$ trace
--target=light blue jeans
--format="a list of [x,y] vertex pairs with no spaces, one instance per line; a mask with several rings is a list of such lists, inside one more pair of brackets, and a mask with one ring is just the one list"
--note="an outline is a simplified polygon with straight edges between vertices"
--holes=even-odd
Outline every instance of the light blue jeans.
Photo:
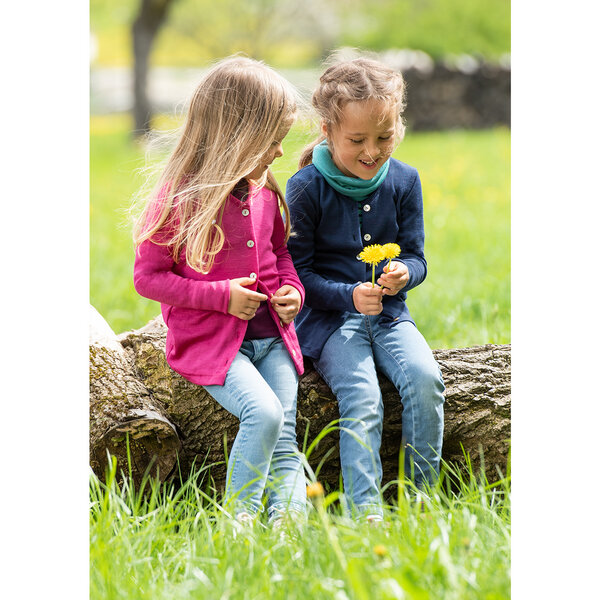
[[340,415],[340,455],[345,493],[354,510],[360,514],[382,514],[382,502],[380,490],[382,471],[380,455],[383,415],[383,403],[376,372],[377,367],[398,389],[403,406],[402,421],[402,439],[397,442],[405,447],[404,470],[408,478],[413,472],[415,485],[420,488],[426,479],[432,482],[439,473],[440,456],[442,447],[444,386],[440,370],[425,339],[412,322],[401,322],[389,329],[379,324],[379,316],[368,316],[347,312],[344,324],[330,336],[315,367],[337,397]]
[[245,512],[255,515],[262,510],[262,495],[266,493],[269,520],[292,510],[304,515],[306,511],[306,483],[303,466],[296,439],[296,406],[298,375],[281,338],[266,338],[255,340],[244,341],[229,370],[223,386],[211,385],[204,387],[218,403],[240,420],[239,430],[231,449],[228,464],[225,503],[232,504],[234,515]]

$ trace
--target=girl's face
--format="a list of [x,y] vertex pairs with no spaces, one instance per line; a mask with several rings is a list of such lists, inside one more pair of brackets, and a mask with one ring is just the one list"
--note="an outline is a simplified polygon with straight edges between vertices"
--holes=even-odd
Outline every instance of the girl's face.
[[374,177],[380,168],[393,152],[395,139],[396,115],[393,107],[381,100],[369,100],[367,101],[353,101],[346,104],[342,110],[342,117],[338,126],[328,126],[323,122],[321,126],[322,131],[328,140],[328,144],[334,163],[341,172],[348,176],[368,180]]
[[277,134],[277,139],[273,141],[271,145],[267,150],[261,159],[260,163],[251,173],[246,176],[246,179],[259,180],[276,158],[282,157],[284,153],[282,145],[283,140],[291,128],[291,125],[285,125]]

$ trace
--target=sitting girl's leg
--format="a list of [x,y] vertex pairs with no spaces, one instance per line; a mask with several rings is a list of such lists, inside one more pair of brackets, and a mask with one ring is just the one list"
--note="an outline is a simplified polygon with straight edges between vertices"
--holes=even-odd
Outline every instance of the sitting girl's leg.
[[341,421],[340,426],[340,454],[345,492],[359,515],[383,514],[380,487],[382,473],[380,451],[383,416],[383,403],[376,373],[371,344],[365,324],[366,316],[358,314],[348,314],[343,325],[329,337],[318,360],[314,361],[315,367],[337,397]]
[[439,473],[440,458],[442,447],[444,416],[443,410],[444,396],[444,386],[440,370],[425,339],[415,326],[409,322],[402,322],[390,328],[381,326],[377,317],[370,317],[374,337],[373,350],[377,366],[395,386],[399,392],[403,407],[402,420],[402,432],[405,449],[405,474],[409,477],[414,468],[414,483],[420,488],[425,480],[432,482]]
[[248,512],[254,515],[262,509],[262,498],[273,451],[277,443],[283,426],[284,416],[280,401],[256,368],[252,361],[256,353],[252,341],[245,341],[229,369],[223,386],[211,385],[204,387],[216,401],[240,420],[239,430],[229,455],[225,496],[225,502],[235,501],[234,514]]
[[298,376],[292,361],[281,339],[277,338],[271,343],[267,354],[254,364],[278,398],[283,410],[284,418],[283,427],[273,453],[266,490],[269,520],[290,511],[294,511],[304,517],[306,513],[306,481],[300,453],[297,446],[296,427],[296,409]]

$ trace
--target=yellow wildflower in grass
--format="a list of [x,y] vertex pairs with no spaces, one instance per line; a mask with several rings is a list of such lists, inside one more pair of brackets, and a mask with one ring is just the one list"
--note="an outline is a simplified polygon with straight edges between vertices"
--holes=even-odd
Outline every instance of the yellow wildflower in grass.
[[323,487],[321,483],[317,481],[318,482],[311,483],[307,486],[307,490],[306,490],[308,498],[316,498],[323,497],[325,492]]
[[361,261],[368,264],[372,265],[372,285],[374,288],[375,282],[375,266],[380,262],[386,258],[384,255],[382,246],[378,244],[375,244],[364,247],[360,254],[358,256]]
[[379,557],[383,557],[387,555],[388,551],[386,547],[382,544],[378,544],[373,547],[373,552]]

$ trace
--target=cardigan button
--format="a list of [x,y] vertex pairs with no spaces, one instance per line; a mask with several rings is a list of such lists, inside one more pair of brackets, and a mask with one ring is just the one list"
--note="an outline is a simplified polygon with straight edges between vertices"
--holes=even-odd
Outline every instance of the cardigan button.
[[252,279],[256,279],[257,276],[255,272],[253,272],[248,276]]
[[365,204],[363,207],[363,209],[365,212],[369,212],[371,209],[371,208],[369,204]]
[[250,240],[247,241],[247,246],[250,248],[254,247],[254,241]]
[[370,241],[371,239],[371,235],[367,233],[363,236],[365,241]]
[[249,210],[246,208],[245,207],[242,211],[242,215],[244,216],[248,216],[249,214]]

